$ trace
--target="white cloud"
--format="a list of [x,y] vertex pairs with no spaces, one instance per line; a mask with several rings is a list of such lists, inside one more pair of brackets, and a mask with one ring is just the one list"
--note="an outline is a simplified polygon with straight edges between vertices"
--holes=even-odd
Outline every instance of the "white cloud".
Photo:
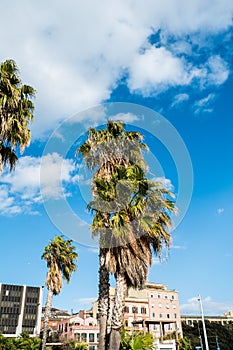
[[144,53],[136,55],[131,65],[130,70],[130,77],[128,82],[129,86],[132,91],[137,91],[141,93],[145,96],[148,96],[152,93],[157,93],[165,89],[169,86],[185,85],[189,83],[190,79],[185,69],[183,61],[179,58],[175,56],[169,51],[163,47],[157,48],[151,45]]
[[[208,60],[205,67],[201,68],[192,63],[192,44],[187,44],[185,38],[187,34],[191,36],[198,32],[199,36],[209,34],[213,35],[228,28],[232,23],[233,4],[231,0],[202,1],[196,0],[189,2],[184,0],[156,2],[149,0],[146,6],[140,0],[130,1],[110,1],[104,0],[96,5],[93,0],[81,1],[67,0],[66,3],[60,0],[34,2],[27,0],[18,1],[10,0],[1,9],[0,37],[1,45],[1,60],[8,58],[14,58],[19,66],[24,81],[34,86],[37,90],[35,123],[32,128],[34,138],[57,125],[59,121],[87,108],[100,103],[109,98],[112,91],[117,85],[121,77],[127,72],[129,73],[129,85],[132,91],[136,90],[145,94],[153,93],[159,89],[166,89],[172,86],[189,84],[194,78],[209,80],[215,85],[220,85],[226,80],[229,73],[224,59],[217,56]],[[162,31],[161,38],[164,37],[164,47],[151,47],[147,38],[158,29]],[[168,39],[171,35],[178,41],[172,45],[171,51],[166,46]],[[188,62],[180,56],[184,54],[189,56]]]
[[[220,315],[232,309],[233,309],[233,302],[226,303],[218,302],[214,301],[210,296],[205,297],[207,298],[202,298],[202,302],[204,314],[207,315]],[[181,314],[201,314],[200,303],[198,300],[198,297],[194,297],[189,299],[188,299],[187,303],[183,304],[180,305],[180,308]]]
[[[1,215],[10,215],[22,213],[34,214],[38,213],[35,208],[36,205],[41,203],[46,198],[52,198],[54,199],[69,195],[69,193],[65,191],[64,185],[73,181],[73,173],[75,169],[73,161],[68,159],[64,159],[56,153],[45,155],[42,159],[28,156],[19,158],[15,171],[11,172],[5,172],[1,175],[0,196],[0,208]],[[41,161],[44,168],[43,177],[41,177]],[[43,199],[40,192],[41,188],[43,191]]]
[[180,93],[182,94],[177,94],[174,98],[173,103],[172,101],[171,107],[176,107],[182,103],[188,100],[189,100],[189,95],[185,93]]
[[216,96],[212,93],[209,93],[207,97],[201,99],[195,102],[194,106],[194,110],[196,114],[203,112],[207,112],[211,113],[213,110],[214,109],[210,107],[214,100]]
[[175,245],[172,244],[171,249],[181,250],[185,250],[187,248],[185,246]]
[[175,188],[174,187],[170,179],[163,177],[156,177],[152,179],[153,181],[158,182],[164,186],[167,190],[171,191]]
[[74,301],[84,304],[82,305],[87,305],[92,303],[96,301],[96,297],[89,297],[85,298],[80,298]]
[[120,120],[126,123],[131,123],[137,120],[139,120],[138,116],[135,115],[131,113],[119,113],[117,114],[112,117],[110,115],[109,119],[114,120]]
[[224,212],[224,208],[218,208],[217,210],[217,214],[220,215]]
[[229,71],[228,66],[224,60],[218,55],[217,56],[213,56],[209,58],[208,63],[208,65],[210,72],[208,75],[208,85],[215,85],[217,86],[223,84],[227,79],[229,75]]

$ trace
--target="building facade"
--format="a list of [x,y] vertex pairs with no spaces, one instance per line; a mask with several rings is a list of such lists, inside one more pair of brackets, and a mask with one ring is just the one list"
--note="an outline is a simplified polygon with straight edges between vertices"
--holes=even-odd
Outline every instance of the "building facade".
[[[179,304],[178,293],[176,290],[169,290],[165,284],[160,284],[151,282],[147,282],[144,289],[138,290],[131,288],[127,289],[127,294],[125,299],[124,318],[125,327],[130,330],[135,329],[143,330],[152,333],[155,338],[160,339],[172,333],[176,334],[177,338],[182,335],[182,329]],[[109,319],[111,319],[111,312],[114,301],[115,288],[110,288],[110,312]],[[97,301],[93,305],[93,316],[98,319],[97,305]]]
[[98,323],[96,319],[90,316],[84,318],[77,314],[63,320],[59,322],[58,331],[62,338],[67,339],[75,339],[79,342],[84,342],[88,344],[90,350],[96,350],[98,344],[99,328]]
[[26,332],[33,336],[38,336],[40,333],[40,325],[42,306],[43,291],[43,287],[37,287],[6,284],[0,283],[0,333],[7,337],[15,337],[19,336],[22,332]]
[[[175,339],[166,339],[182,336],[182,332],[178,296],[178,292],[174,290],[169,290],[166,285],[148,282],[143,290],[128,289],[125,300],[124,315],[124,324],[128,331],[139,330],[147,332],[148,331],[154,336],[157,349],[175,350]],[[98,302],[95,301],[91,310],[82,310],[77,314],[68,316],[67,314],[63,315],[60,311],[50,318],[50,324],[54,323],[55,328],[51,327],[54,331],[57,326],[57,332],[62,339],[75,339],[79,342],[86,342],[88,345],[88,350],[97,350],[99,334],[98,313]],[[114,301],[115,288],[110,287],[110,310],[109,321],[111,318],[111,312]]]

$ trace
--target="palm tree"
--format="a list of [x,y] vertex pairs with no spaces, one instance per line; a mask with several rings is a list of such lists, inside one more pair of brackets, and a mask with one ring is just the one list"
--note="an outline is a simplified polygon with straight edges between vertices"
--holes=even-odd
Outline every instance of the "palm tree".
[[[143,286],[147,278],[148,270],[152,260],[152,253],[160,254],[163,245],[169,246],[170,240],[170,235],[167,230],[170,225],[170,218],[168,213],[174,211],[174,204],[171,199],[172,195],[161,183],[145,179],[143,172],[134,163],[117,172],[118,176],[114,172],[110,181],[104,181],[101,179],[95,180],[97,189],[100,187],[99,195],[96,200],[89,204],[96,209],[99,197],[106,199],[114,193],[115,183],[124,185],[124,191],[122,187],[122,197],[126,206],[119,205],[119,209],[111,213],[109,220],[108,229],[103,236],[104,225],[104,214],[97,210],[92,225],[92,230],[94,234],[102,230],[102,237],[109,248],[105,252],[106,264],[107,270],[115,275],[116,281],[115,298],[112,313],[109,349],[119,349],[123,317],[123,310],[126,288],[131,287],[137,288]],[[124,194],[129,197],[128,203],[124,199]]]
[[12,60],[7,60],[0,64],[0,173],[2,170],[2,166],[10,166],[10,171],[14,169],[17,159],[17,147],[19,147],[21,154],[29,144],[30,140],[30,131],[28,128],[29,124],[33,119],[34,104],[31,99],[35,94],[35,90],[30,86],[22,84],[16,63]]
[[62,288],[62,279],[63,277],[68,284],[72,274],[76,269],[76,263],[78,255],[75,251],[75,246],[72,245],[73,240],[66,240],[61,236],[55,236],[53,241],[50,240],[49,245],[46,246],[41,258],[47,262],[48,271],[46,280],[46,284],[48,289],[45,311],[44,316],[44,323],[42,345],[42,350],[46,350],[46,342],[47,336],[48,324],[52,303],[53,295],[59,294]]
[[171,193],[160,184],[145,179],[146,165],[143,158],[142,150],[148,148],[142,141],[142,135],[136,132],[128,132],[124,130],[124,125],[120,122],[108,121],[106,130],[101,130],[90,129],[87,140],[78,150],[82,155],[91,170],[95,170],[92,187],[93,200],[88,207],[95,214],[92,225],[92,233],[100,235],[100,260],[99,293],[100,338],[99,349],[104,350],[106,346],[106,329],[109,301],[109,272],[114,274],[116,279],[116,290],[114,305],[112,312],[110,341],[109,350],[119,350],[122,325],[124,300],[126,288],[131,286],[135,288],[143,286],[147,278],[148,270],[152,260],[152,250],[159,254],[163,243],[169,246],[170,236],[167,230],[170,223],[169,211],[174,211],[174,203],[170,200]]
[[[115,171],[116,167],[121,166],[124,168],[129,162],[129,158],[133,162],[135,158],[139,158],[138,163],[144,164],[140,150],[147,147],[142,142],[142,138],[139,132],[128,132],[124,131],[124,125],[120,122],[108,121],[106,128],[97,130],[93,128],[89,128],[87,140],[78,148],[77,153],[81,153],[82,156],[90,170],[95,172],[93,179],[92,189],[94,202],[89,204],[88,208],[92,211],[96,213],[93,221],[92,230],[94,235],[99,233],[100,237],[99,266],[99,285],[98,308],[100,330],[98,350],[105,350],[106,344],[106,339],[107,323],[109,308],[109,277],[108,260],[107,256],[108,250],[107,244],[109,233],[111,234],[111,230],[109,223],[111,208],[111,202],[115,197],[114,187],[111,186],[113,193],[111,193],[108,182],[112,175]],[[104,187],[105,183],[108,187],[108,192]]]

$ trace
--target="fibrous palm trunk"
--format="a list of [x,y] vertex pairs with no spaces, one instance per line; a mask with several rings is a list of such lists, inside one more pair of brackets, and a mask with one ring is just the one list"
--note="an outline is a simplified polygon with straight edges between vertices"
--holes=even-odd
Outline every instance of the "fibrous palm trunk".
[[49,288],[48,291],[46,303],[44,317],[43,337],[42,340],[42,350],[46,350],[46,345],[47,337],[48,327],[49,319],[51,311],[52,302],[53,296],[53,292],[51,288]]
[[113,308],[112,313],[111,328],[109,346],[109,350],[119,350],[120,348],[121,334],[123,322],[123,309],[125,300],[126,288],[126,281],[124,275],[120,273],[117,273],[116,278],[115,299]]
[[98,302],[99,324],[99,328],[100,326],[99,335],[99,343],[98,350],[106,350],[107,325],[109,310],[109,273],[106,267],[105,261],[106,257],[105,250],[106,249],[100,248],[99,261],[100,266],[99,271],[99,297]]

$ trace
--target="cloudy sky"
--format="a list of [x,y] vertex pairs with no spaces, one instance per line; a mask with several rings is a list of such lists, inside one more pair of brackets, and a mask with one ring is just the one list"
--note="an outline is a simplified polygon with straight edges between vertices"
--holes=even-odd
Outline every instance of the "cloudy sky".
[[169,288],[179,290],[182,313],[199,312],[196,296],[202,294],[204,308],[207,313],[220,314],[233,308],[232,284],[229,266],[233,264],[232,205],[233,186],[232,137],[233,126],[232,115],[233,67],[232,32],[233,4],[231,0],[195,0],[188,2],[183,0],[145,1],[86,1],[56,0],[44,1],[8,0],[1,8],[0,37],[0,61],[11,58],[17,62],[23,82],[32,85],[37,91],[35,102],[35,120],[32,126],[32,141],[30,146],[20,158],[14,173],[8,173],[5,169],[0,178],[1,265],[0,282],[39,285],[44,284],[46,265],[40,258],[44,247],[52,237],[60,232],[76,241],[79,256],[78,271],[73,277],[72,281],[54,301],[54,306],[75,311],[82,307],[89,307],[91,302],[97,295],[98,256],[96,246],[87,231],[91,218],[85,209],[90,197],[89,189],[90,176],[80,160],[75,157],[74,153],[88,127],[101,125],[110,117],[123,120],[129,124],[128,129],[136,128],[142,132],[150,148],[147,158],[151,177],[158,177],[176,193],[179,216],[174,219],[173,244],[169,253],[165,252],[161,262],[155,257],[149,277],[151,281],[167,284]]

